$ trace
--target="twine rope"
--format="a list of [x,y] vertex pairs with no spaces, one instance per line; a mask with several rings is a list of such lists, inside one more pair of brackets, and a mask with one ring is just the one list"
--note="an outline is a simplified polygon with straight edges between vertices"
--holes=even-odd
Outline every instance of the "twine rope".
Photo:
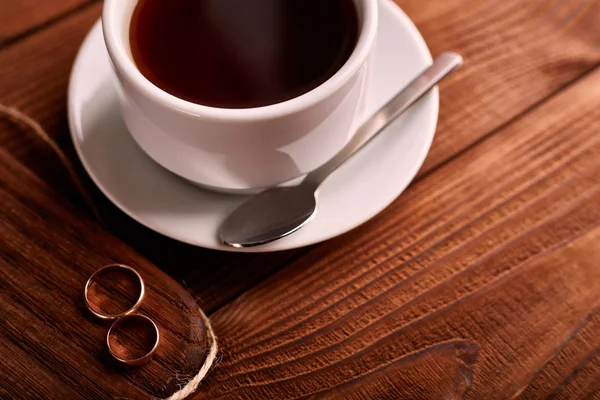
[[185,386],[164,400],[183,400],[194,393],[197,389],[201,382],[208,373],[215,361],[217,356],[218,350],[217,342],[215,334],[209,319],[205,314],[201,308],[199,308],[200,313],[206,327],[207,333],[207,339],[209,350],[205,360],[197,375],[192,378]]
[[[104,223],[92,199],[78,175],[75,169],[64,152],[42,127],[39,123],[15,107],[11,107],[0,104],[0,116],[3,116],[14,123],[22,124],[31,130],[36,136],[40,140],[55,154],[63,167],[67,172],[70,179],[79,193],[98,221]],[[209,319],[201,308],[199,308],[200,315],[206,327],[208,351],[205,361],[197,374],[191,379],[178,391],[163,400],[183,400],[195,392],[202,381],[208,373],[215,361],[218,353],[217,339]]]

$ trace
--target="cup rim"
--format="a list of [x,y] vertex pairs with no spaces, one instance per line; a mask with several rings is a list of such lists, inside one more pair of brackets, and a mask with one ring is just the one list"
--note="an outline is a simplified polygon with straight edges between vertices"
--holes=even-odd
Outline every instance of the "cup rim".
[[171,109],[185,114],[217,120],[223,120],[243,122],[278,118],[299,112],[321,102],[344,86],[358,71],[364,64],[375,41],[378,22],[378,0],[358,0],[363,6],[362,20],[357,43],[348,61],[330,78],[320,85],[308,92],[283,102],[252,108],[233,109],[212,107],[195,103],[176,97],[153,84],[139,71],[133,60],[129,55],[124,42],[129,36],[123,32],[128,24],[119,23],[118,13],[120,6],[123,10],[123,0],[104,0],[102,16],[102,25],[106,46],[114,67],[121,73],[124,78],[140,92],[157,103],[166,106]]

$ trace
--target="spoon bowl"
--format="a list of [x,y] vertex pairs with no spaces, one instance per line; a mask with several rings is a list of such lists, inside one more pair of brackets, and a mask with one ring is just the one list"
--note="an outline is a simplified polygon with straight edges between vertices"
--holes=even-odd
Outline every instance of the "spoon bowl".
[[221,241],[225,244],[238,248],[243,248],[257,246],[271,242],[274,237],[280,238],[291,234],[300,229],[311,220],[317,209],[316,195],[314,189],[307,185],[300,185],[291,187],[278,187],[267,190],[254,196],[244,203],[229,216],[220,228]]

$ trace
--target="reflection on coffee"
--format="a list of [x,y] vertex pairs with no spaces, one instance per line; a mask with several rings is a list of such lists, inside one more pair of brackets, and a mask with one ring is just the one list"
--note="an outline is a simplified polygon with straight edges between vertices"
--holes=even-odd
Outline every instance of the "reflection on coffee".
[[225,108],[251,108],[283,102],[312,90],[333,76],[348,60],[357,43],[359,26],[354,0],[139,0],[131,20],[130,41],[133,58],[141,73],[156,86],[180,98],[203,105]]

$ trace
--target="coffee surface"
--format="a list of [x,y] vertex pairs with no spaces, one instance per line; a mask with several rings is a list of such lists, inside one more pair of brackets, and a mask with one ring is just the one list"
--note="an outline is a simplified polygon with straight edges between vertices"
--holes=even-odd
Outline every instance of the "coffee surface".
[[333,76],[347,61],[355,48],[358,36],[358,18],[353,0],[139,0],[131,20],[130,42],[133,58],[140,72],[156,86],[182,99],[208,106],[224,108],[250,108],[274,104],[294,98],[315,88]]

